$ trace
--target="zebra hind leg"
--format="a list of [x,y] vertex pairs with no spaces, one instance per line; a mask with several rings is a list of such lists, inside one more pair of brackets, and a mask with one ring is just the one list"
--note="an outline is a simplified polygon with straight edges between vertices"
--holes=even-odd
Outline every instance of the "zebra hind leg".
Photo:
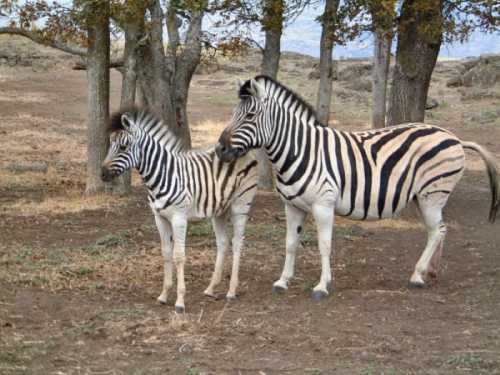
[[447,230],[445,223],[443,222],[442,211],[447,201],[449,194],[444,193],[440,193],[440,198],[433,195],[432,200],[428,199],[432,196],[423,196],[418,198],[418,205],[428,232],[427,244],[415,267],[415,269],[410,279],[410,287],[424,287],[430,281],[437,278],[444,240]]

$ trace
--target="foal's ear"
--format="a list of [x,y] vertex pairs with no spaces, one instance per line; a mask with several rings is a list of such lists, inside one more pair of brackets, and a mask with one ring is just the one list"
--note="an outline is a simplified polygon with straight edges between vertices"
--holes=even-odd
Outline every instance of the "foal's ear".
[[257,98],[257,99],[264,100],[267,96],[264,85],[260,83],[254,79],[251,79],[250,84],[251,91],[253,96]]
[[245,82],[241,78],[237,78],[236,83],[236,88],[238,93],[239,93]]
[[125,130],[129,132],[132,132],[134,128],[134,124],[133,119],[129,113],[126,112],[122,114],[121,118],[121,122],[124,129]]

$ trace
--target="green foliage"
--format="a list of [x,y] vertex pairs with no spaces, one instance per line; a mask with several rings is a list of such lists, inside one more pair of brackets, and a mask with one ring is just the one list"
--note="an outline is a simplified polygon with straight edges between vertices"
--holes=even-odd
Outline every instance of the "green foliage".
[[448,358],[446,364],[456,368],[477,369],[483,367],[484,361],[481,357],[472,353],[467,353],[463,354],[454,355]]
[[212,225],[211,224],[210,220],[203,220],[205,221],[196,222],[189,225],[188,230],[188,236],[199,236],[197,237],[205,236],[209,236],[213,235]]

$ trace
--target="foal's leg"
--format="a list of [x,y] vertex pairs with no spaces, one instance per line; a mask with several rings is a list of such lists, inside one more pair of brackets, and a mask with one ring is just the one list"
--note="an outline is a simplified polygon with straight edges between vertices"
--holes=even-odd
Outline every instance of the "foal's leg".
[[214,271],[209,285],[203,293],[208,296],[215,297],[214,288],[220,283],[222,276],[225,252],[227,248],[228,242],[227,229],[226,231],[227,223],[227,215],[225,214],[221,216],[213,218],[212,221],[213,228],[216,236],[216,240],[217,252]]
[[172,260],[173,259],[172,254],[172,228],[170,222],[166,219],[155,213],[155,219],[156,225],[160,235],[161,243],[161,247],[164,260],[164,277],[162,293],[160,295],[157,299],[160,303],[164,304],[167,302],[167,298],[168,292],[171,287],[173,283],[172,276],[173,267]]
[[447,229],[442,217],[442,211],[447,201],[449,195],[444,193],[436,193],[442,196],[433,195],[426,197],[419,197],[418,202],[421,213],[428,232],[428,237],[425,249],[418,261],[410,280],[410,286],[415,287],[421,287],[425,286],[426,280],[429,276],[436,277],[437,275],[440,257],[441,257],[443,244]]
[[330,259],[332,243],[332,239],[334,219],[334,206],[318,205],[313,205],[312,209],[312,213],[316,223],[318,234],[318,245],[321,257],[321,266],[322,268],[320,282],[314,287],[312,295],[313,299],[318,300],[328,296],[332,278]]
[[285,204],[285,210],[287,223],[286,240],[286,254],[284,266],[280,279],[273,284],[273,292],[280,292],[288,289],[288,281],[294,276],[294,270],[296,250],[299,244],[301,235],[303,231],[304,222],[308,213],[289,204]]
[[248,212],[243,211],[249,206],[240,208],[237,206],[231,206],[231,220],[233,224],[233,230],[234,232],[232,242],[232,250],[233,258],[231,276],[229,288],[226,298],[229,299],[236,299],[236,292],[239,281],[239,269],[240,259],[244,238],[245,228],[248,216]]
[[173,252],[173,257],[176,268],[177,278],[177,299],[175,305],[175,311],[182,314],[185,310],[185,302],[184,304],[185,288],[184,270],[185,262],[185,241],[187,229],[187,219],[182,215],[172,217],[172,225],[174,241]]

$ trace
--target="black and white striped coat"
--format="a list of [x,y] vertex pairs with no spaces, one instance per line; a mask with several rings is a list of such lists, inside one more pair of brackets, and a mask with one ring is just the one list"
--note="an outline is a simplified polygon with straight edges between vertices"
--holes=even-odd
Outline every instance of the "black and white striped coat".
[[464,147],[479,152],[487,165],[493,197],[489,220],[494,220],[499,204],[498,168],[493,157],[478,144],[462,141],[445,129],[421,123],[407,124],[377,130],[358,132],[345,132],[327,127],[318,122],[314,110],[296,94],[271,78],[259,76],[242,84],[239,93],[241,99],[230,124],[221,135],[217,151],[222,160],[230,161],[245,154],[250,148],[264,147],[276,175],[276,187],[285,203],[287,218],[286,260],[282,276],[274,285],[274,289],[286,289],[293,272],[296,250],[306,214],[311,211],[317,224],[322,265],[321,281],[314,289],[313,297],[320,298],[326,295],[331,282],[330,253],[334,213],[355,219],[370,220],[389,218],[397,214],[411,201],[416,200],[428,230],[428,242],[411,278],[412,285],[423,286],[426,277],[435,275],[446,228],[442,220],[442,210],[447,200],[463,173],[465,162]]
[[148,189],[150,206],[153,212],[160,235],[165,264],[163,291],[157,300],[166,304],[168,290],[172,285],[172,259],[176,265],[177,275],[177,300],[175,305],[177,311],[184,311],[184,296],[185,292],[184,277],[185,241],[188,220],[192,218],[212,218],[217,244],[217,255],[215,269],[209,286],[204,293],[214,296],[214,289],[221,279],[224,255],[228,242],[226,230],[227,218],[231,219],[234,229],[234,237],[232,241],[233,265],[228,298],[234,298],[236,293],[240,255],[245,227],[249,210],[257,189],[257,162],[251,154],[228,164],[220,161],[213,148],[208,150],[184,150],[179,139],[158,119],[146,109],[132,109],[119,112],[112,117],[111,126],[110,147],[102,168],[103,179],[108,180],[132,168],[136,168]]

